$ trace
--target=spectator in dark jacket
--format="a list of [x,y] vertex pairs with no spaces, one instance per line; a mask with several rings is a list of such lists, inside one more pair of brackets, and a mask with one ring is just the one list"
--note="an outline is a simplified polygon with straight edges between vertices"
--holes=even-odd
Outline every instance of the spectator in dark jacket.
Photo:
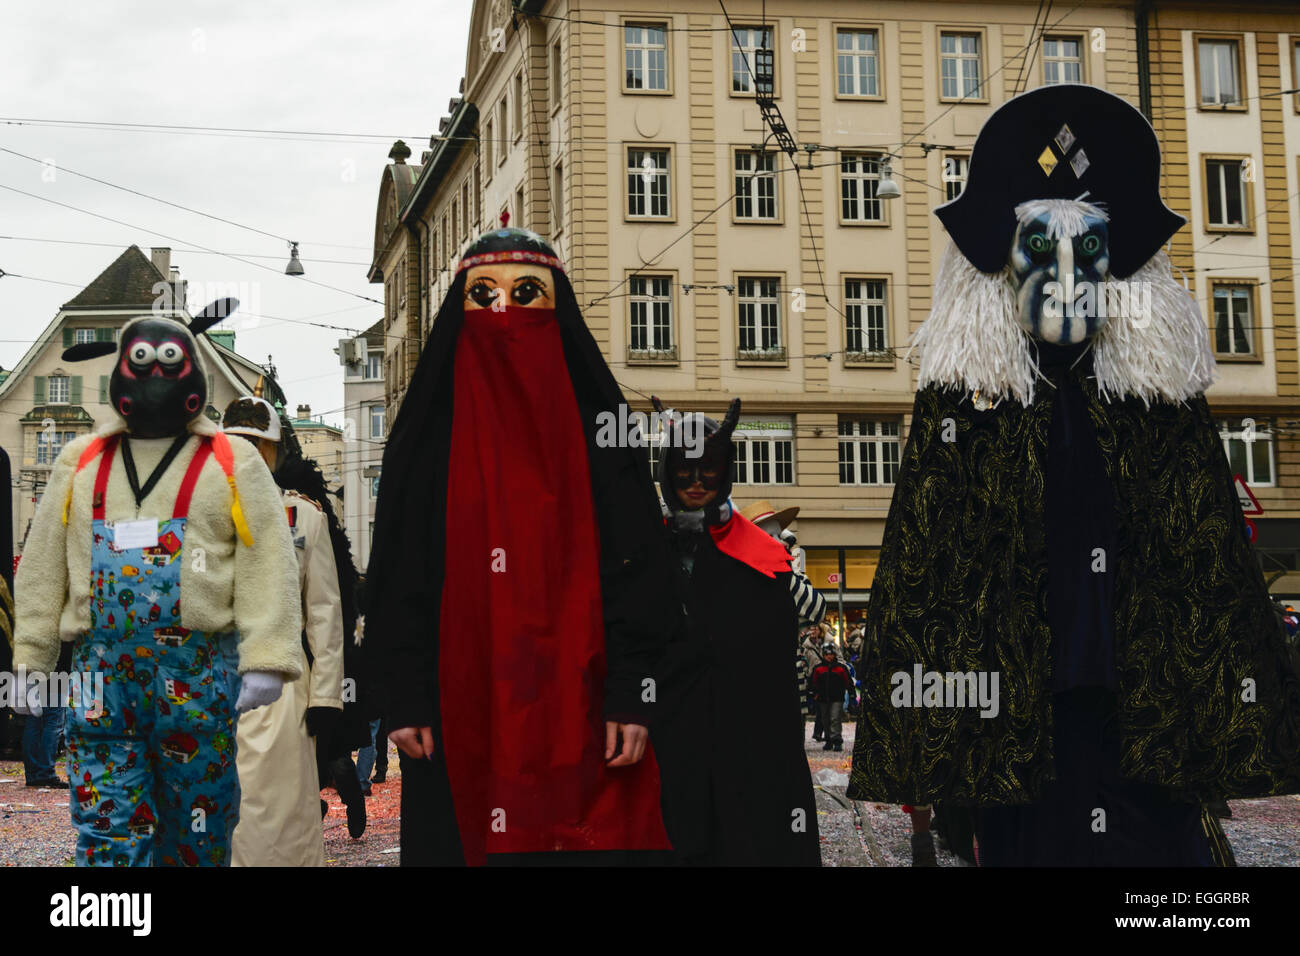
[[826,736],[825,750],[842,751],[842,718],[845,694],[852,692],[853,682],[848,670],[839,660],[835,646],[828,642],[822,646],[822,660],[812,671],[811,680],[814,696],[818,704],[819,713]]

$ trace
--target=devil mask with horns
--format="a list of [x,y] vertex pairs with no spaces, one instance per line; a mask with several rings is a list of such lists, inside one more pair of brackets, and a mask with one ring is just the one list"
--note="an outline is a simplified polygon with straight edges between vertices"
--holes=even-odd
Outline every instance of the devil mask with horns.
[[[731,437],[739,418],[740,399],[733,400],[721,425],[716,421],[699,413],[691,413],[677,420],[668,417],[661,402],[656,396],[653,400],[655,410],[666,422],[663,437],[664,452],[659,459],[656,477],[662,487],[665,505],[673,517],[702,511],[703,524],[714,525],[726,520],[724,513],[732,485],[731,470],[733,453]],[[682,436],[704,435],[702,448],[693,449],[698,453],[693,456]]]
[[238,307],[238,300],[228,298],[214,301],[187,325],[175,320],[158,316],[144,316],[130,321],[123,327],[118,345],[108,342],[83,343],[66,349],[62,357],[68,361],[82,361],[99,357],[117,349],[118,357],[110,378],[109,393],[112,406],[126,422],[130,435],[141,438],[163,438],[183,433],[188,423],[201,414],[207,403],[207,378],[198,353],[196,336],[221,321]]

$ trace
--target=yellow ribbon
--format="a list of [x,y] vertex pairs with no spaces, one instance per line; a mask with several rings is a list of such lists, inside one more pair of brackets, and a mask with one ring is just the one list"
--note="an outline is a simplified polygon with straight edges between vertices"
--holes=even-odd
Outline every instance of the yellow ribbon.
[[244,517],[240,503],[234,477],[233,475],[227,475],[227,481],[231,489],[233,498],[231,509],[232,518],[239,538],[247,547],[252,547],[253,539]]

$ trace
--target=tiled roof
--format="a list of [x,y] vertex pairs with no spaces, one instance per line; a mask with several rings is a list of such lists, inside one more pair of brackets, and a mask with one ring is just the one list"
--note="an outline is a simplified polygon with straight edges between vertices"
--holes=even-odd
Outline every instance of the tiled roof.
[[159,295],[153,290],[156,283],[167,280],[137,246],[132,245],[75,297],[63,305],[63,309],[81,308],[136,307],[151,307]]

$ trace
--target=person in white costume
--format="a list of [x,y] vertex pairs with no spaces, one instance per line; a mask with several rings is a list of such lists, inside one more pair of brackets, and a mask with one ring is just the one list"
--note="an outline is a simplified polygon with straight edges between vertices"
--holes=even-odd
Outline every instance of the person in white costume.
[[[298,562],[305,645],[300,650],[303,676],[285,685],[283,695],[274,705],[243,716],[237,728],[237,764],[242,793],[240,821],[234,832],[232,866],[323,866],[325,861],[320,809],[320,790],[314,738],[341,718],[343,703],[343,618],[335,564],[326,518],[314,501],[287,489],[282,495]],[[251,439],[274,474],[283,433],[278,413],[264,398],[243,397],[231,403],[222,421],[225,433]]]

